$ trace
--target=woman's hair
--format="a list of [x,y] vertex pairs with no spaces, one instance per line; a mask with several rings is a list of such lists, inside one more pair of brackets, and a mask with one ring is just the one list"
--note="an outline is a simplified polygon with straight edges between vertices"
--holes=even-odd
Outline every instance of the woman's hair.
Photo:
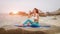
[[[33,9],[36,10],[36,13],[39,14],[39,10],[36,8]],[[30,15],[34,13],[30,11],[29,15],[30,13]]]
[[36,8],[33,9],[36,10],[36,13],[39,13],[39,10]]

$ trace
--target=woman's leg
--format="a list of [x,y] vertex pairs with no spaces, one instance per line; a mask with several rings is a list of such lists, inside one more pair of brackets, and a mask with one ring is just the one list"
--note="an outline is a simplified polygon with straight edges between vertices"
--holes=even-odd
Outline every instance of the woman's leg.
[[39,26],[40,26],[39,22],[36,22],[36,25]]
[[28,20],[23,23],[25,24],[29,23],[28,22],[32,24],[34,22],[32,21],[28,19]]
[[40,27],[40,24],[38,22],[34,22],[31,26],[32,27]]

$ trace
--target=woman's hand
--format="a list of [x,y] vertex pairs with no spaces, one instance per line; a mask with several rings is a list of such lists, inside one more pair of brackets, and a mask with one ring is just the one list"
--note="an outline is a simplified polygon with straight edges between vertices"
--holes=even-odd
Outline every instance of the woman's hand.
[[32,17],[30,16],[32,15],[28,15],[28,18]]

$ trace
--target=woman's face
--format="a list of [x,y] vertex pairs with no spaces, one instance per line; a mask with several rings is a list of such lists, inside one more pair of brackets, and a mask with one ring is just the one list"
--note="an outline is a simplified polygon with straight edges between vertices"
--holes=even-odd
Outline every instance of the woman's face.
[[36,10],[34,8],[33,13],[36,13]]

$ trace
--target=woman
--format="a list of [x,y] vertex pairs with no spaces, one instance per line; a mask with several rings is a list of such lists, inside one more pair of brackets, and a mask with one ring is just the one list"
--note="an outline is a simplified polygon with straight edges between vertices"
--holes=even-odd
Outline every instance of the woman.
[[[34,27],[39,27],[40,26],[39,23],[39,13],[38,9],[34,8],[32,13],[31,11],[30,14],[28,16],[29,19],[23,23],[25,24],[23,25],[30,23],[31,25],[29,26]],[[30,20],[30,18],[33,18],[34,21]]]

